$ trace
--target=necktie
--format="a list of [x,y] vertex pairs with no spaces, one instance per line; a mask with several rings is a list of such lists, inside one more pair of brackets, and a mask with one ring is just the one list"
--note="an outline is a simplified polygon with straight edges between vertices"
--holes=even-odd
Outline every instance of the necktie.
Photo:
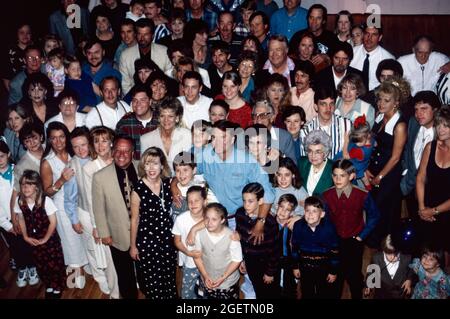
[[363,81],[368,91],[369,89],[369,59],[370,55],[368,54],[366,54],[366,57],[364,61],[362,73],[363,77]]
[[425,66],[423,65],[420,66],[422,73],[422,90],[424,90],[424,70]]
[[288,254],[288,247],[287,249],[288,241],[288,229],[285,225],[285,227],[283,227],[283,255],[285,258]]
[[130,212],[131,208],[131,185],[129,179],[127,170],[124,170],[125,175],[124,180],[124,188],[126,205],[129,212]]

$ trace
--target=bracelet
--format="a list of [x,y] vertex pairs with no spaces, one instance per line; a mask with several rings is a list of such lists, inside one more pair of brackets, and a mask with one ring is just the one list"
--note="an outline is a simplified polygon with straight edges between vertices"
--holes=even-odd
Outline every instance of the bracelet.
[[56,192],[57,192],[61,189],[55,186],[56,184],[56,183],[52,185],[52,190]]
[[434,215],[438,215],[440,213],[438,209],[437,208],[436,206],[433,210],[434,211]]
[[381,180],[384,176],[380,174],[380,175],[377,176],[377,177],[381,182]]
[[266,218],[259,217],[258,216],[257,221],[260,221],[264,224],[266,220]]

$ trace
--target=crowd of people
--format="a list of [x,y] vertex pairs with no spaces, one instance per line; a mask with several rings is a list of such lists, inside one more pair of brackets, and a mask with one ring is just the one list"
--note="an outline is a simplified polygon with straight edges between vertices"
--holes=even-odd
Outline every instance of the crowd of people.
[[[75,0],[61,0],[61,8],[48,16],[49,34],[41,39],[34,38],[32,28],[26,21],[16,25],[17,41],[8,50],[2,64],[1,76],[8,93],[7,122],[0,138],[0,231],[9,248],[11,269],[17,270],[17,287],[44,283],[46,299],[59,299],[64,288],[85,289],[86,273],[92,276],[102,292],[114,299],[135,299],[140,291],[149,299],[195,299],[340,298],[346,281],[353,299],[371,295],[375,298],[447,299],[450,295],[450,277],[445,271],[450,265],[450,121],[449,56],[435,51],[432,37],[418,34],[412,45],[413,53],[397,58],[381,45],[383,27],[354,24],[352,14],[344,9],[337,14],[335,30],[326,30],[327,8],[318,3],[305,10],[299,0],[286,0],[281,8],[272,0],[132,0],[125,4],[118,0],[90,1],[90,8],[81,8],[78,28],[67,24]],[[372,264],[380,266],[381,286],[370,285],[362,269],[365,246],[379,250],[372,257]],[[401,202],[405,203],[410,220],[405,233]],[[69,273],[75,274],[74,281],[66,280]]]

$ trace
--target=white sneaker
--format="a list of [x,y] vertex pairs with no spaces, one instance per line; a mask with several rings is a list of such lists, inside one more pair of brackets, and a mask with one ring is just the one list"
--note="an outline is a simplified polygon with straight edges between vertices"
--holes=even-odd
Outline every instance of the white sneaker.
[[80,275],[75,278],[75,288],[82,289],[86,286],[85,285],[86,281],[84,276]]
[[37,284],[38,282],[39,284],[39,277],[37,272],[36,267],[33,267],[28,270],[28,284],[32,286]]
[[17,280],[16,279],[17,286],[21,288],[26,286],[27,284],[28,268],[24,268],[26,269],[20,269],[18,273]]
[[110,291],[107,281],[101,281],[103,282],[99,282],[99,287],[102,292],[103,293],[107,295],[111,294],[110,293]]

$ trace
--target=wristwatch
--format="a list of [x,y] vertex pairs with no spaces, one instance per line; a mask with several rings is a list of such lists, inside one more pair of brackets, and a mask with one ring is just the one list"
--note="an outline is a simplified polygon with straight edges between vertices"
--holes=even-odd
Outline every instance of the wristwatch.
[[257,221],[260,221],[264,224],[266,220],[266,218],[260,217],[259,218],[258,216]]
[[436,206],[433,210],[434,211],[434,215],[438,215],[440,213],[438,209],[437,208]]
[[56,192],[58,192],[60,189],[61,188],[57,188],[54,183],[52,186],[52,190]]

